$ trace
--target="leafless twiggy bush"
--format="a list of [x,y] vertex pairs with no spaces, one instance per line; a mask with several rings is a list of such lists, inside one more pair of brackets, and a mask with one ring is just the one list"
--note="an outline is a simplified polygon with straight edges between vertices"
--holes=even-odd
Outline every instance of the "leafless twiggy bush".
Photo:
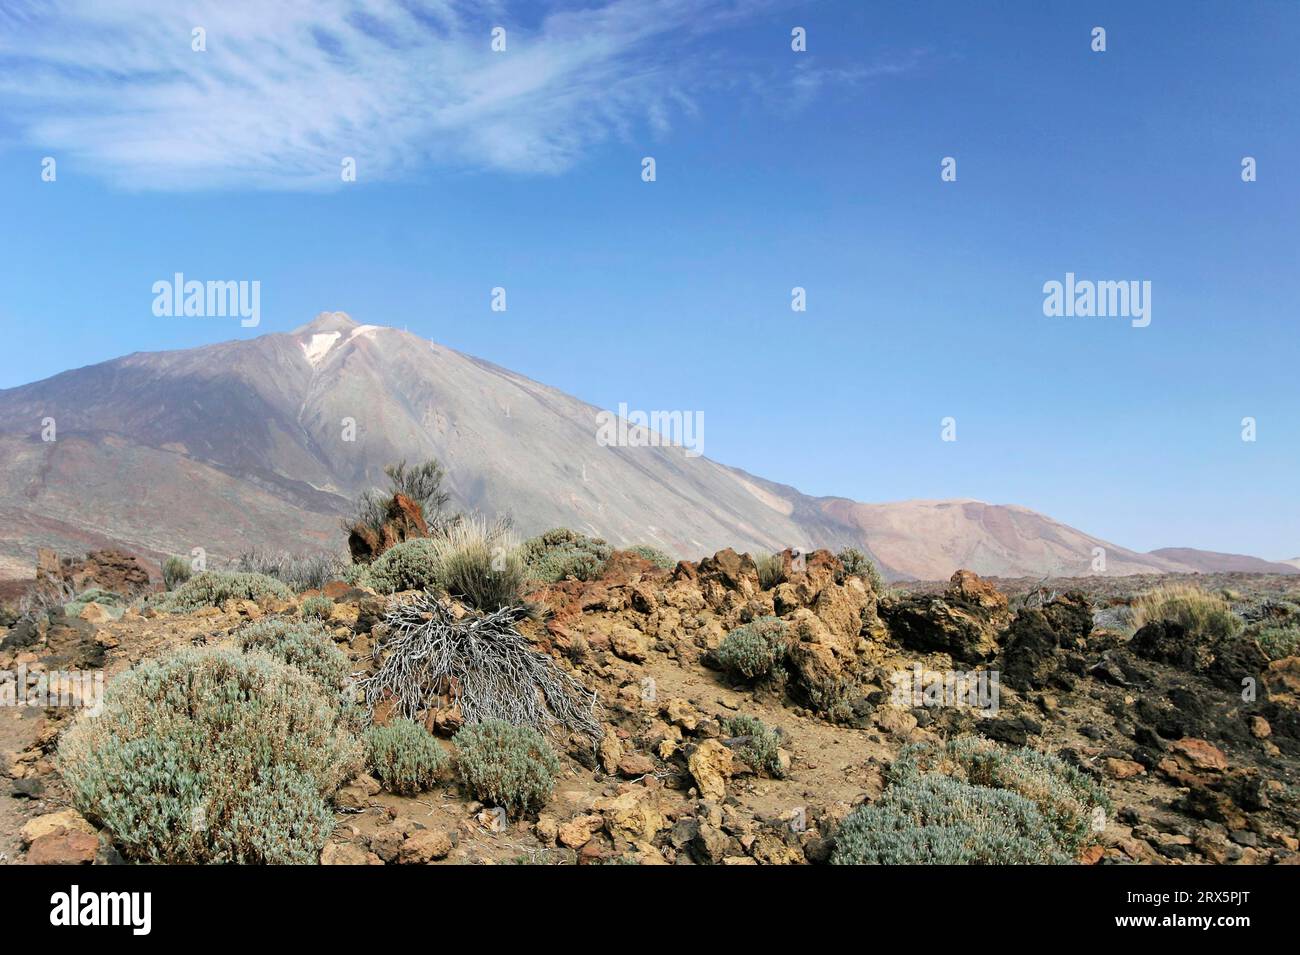
[[587,736],[595,742],[604,736],[596,716],[598,698],[544,654],[535,651],[515,626],[519,608],[508,607],[485,614],[469,614],[457,620],[447,605],[431,595],[421,594],[391,608],[385,618],[389,635],[374,650],[382,662],[377,672],[359,682],[369,709],[390,696],[395,702],[395,714],[413,718],[445,696],[458,705],[467,725],[495,719],[554,735],[561,729]]

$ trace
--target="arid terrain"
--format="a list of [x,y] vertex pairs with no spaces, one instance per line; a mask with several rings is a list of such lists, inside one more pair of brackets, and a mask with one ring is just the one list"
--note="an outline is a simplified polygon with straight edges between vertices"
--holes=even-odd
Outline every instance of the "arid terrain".
[[[998,752],[1028,748],[1055,755],[1109,800],[1070,856],[1079,863],[1263,864],[1300,862],[1300,656],[1268,656],[1249,629],[1273,618],[1295,626],[1300,583],[1296,577],[1236,574],[1180,580],[1141,577],[990,581],[960,571],[952,580],[889,590],[822,550],[801,560],[788,551],[762,569],[746,554],[725,550],[702,560],[661,567],[631,552],[615,551],[589,580],[569,576],[527,594],[534,613],[519,625],[530,649],[596,695],[601,739],[560,731],[553,739],[560,771],[545,804],[509,815],[473,797],[449,771],[424,792],[396,795],[365,769],[332,794],[332,828],[318,858],[332,864],[506,863],[795,864],[843,861],[843,825],[854,809],[882,801],[904,747],[982,736]],[[132,559],[102,555],[46,568],[87,586],[137,592],[117,606],[107,597],[17,621],[0,635],[0,670],[101,670],[110,685],[136,664],[177,650],[228,646],[254,622],[301,619],[328,598],[324,626],[356,678],[376,673],[394,608],[418,594],[389,594],[335,580],[300,593],[172,612],[160,608],[157,580],[142,588]],[[57,764],[58,740],[79,717],[75,708],[0,707],[0,858],[7,862],[115,862],[124,857],[112,834],[82,817]],[[1242,635],[1208,646],[1160,621],[1134,635],[1123,619],[1137,594],[1177,582],[1224,595],[1246,628]],[[1001,677],[996,709],[895,698],[896,674],[985,670]],[[730,632],[775,617],[791,636],[780,677],[754,680],[720,666],[718,650]],[[431,702],[418,716],[446,747],[465,719],[455,701]],[[774,747],[758,758],[733,731],[737,716],[755,717],[774,732]],[[372,718],[381,724],[392,715],[381,701]],[[453,600],[454,613],[476,613]]]
[[546,385],[394,327],[358,323],[342,312],[325,312],[293,331],[179,351],[136,353],[0,392],[0,576],[28,576],[38,546],[66,553],[117,545],[154,560],[200,548],[215,560],[255,549],[329,548],[354,495],[382,480],[383,465],[402,458],[436,458],[447,467],[450,499],[458,508],[511,518],[525,535],[564,525],[623,546],[650,543],[674,557],[694,558],[727,547],[753,551],[856,547],[873,559],[888,580],[945,579],[960,568],[1001,576],[1166,573],[1227,570],[1300,574],[1300,568],[1257,558],[1190,549],[1141,554],[1023,507],[970,500],[919,500],[872,503],[811,495],[710,459],[706,440],[701,447],[607,445],[596,441],[598,408]]

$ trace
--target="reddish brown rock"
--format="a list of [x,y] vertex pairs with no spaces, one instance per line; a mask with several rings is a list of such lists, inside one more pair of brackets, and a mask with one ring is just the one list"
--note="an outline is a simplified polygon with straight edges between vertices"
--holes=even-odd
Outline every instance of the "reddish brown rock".
[[31,865],[72,865],[93,863],[99,846],[97,837],[80,831],[72,830],[65,830],[44,834],[32,841],[25,860]]
[[359,523],[349,526],[348,546],[354,563],[369,563],[395,544],[411,539],[427,537],[429,532],[419,504],[399,491],[389,500],[383,524],[378,529]]

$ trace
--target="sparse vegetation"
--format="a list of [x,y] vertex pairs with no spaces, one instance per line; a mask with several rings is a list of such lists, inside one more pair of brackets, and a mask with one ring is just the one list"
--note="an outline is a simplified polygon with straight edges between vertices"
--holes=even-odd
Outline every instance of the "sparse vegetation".
[[760,587],[765,590],[771,589],[786,580],[783,553],[756,556],[754,560],[757,568]]
[[405,460],[385,466],[384,471],[390,482],[388,491],[374,489],[365,491],[355,500],[352,518],[344,523],[346,527],[357,523],[376,532],[381,531],[394,498],[399,493],[407,497],[419,506],[423,518],[431,534],[441,533],[456,524],[460,519],[458,515],[446,513],[444,509],[450,500],[450,494],[441,488],[446,474],[440,463],[432,459],[410,467]]
[[57,758],[78,810],[110,832],[117,847],[132,861],[167,863],[314,863],[335,822],[326,799],[361,766],[363,748],[344,723],[339,710],[310,678],[297,669],[259,653],[245,654],[232,649],[186,649],[161,659],[144,662],[109,684],[100,716],[83,715],[63,737]]
[[637,545],[628,549],[633,553],[660,569],[673,569],[676,565],[677,561],[664,552],[654,547],[646,545]]
[[571,577],[584,581],[597,579],[612,554],[612,549],[603,539],[591,537],[566,528],[557,528],[523,542],[521,553],[529,579],[547,583],[554,583]]
[[295,554],[287,551],[251,551],[241,555],[235,563],[235,569],[242,572],[262,574],[277,579],[297,591],[322,588],[329,582],[341,579],[350,563],[337,554],[325,552]]
[[1185,585],[1171,585],[1140,595],[1129,608],[1129,621],[1134,630],[1140,629],[1149,622],[1163,620],[1178,624],[1185,629],[1189,638],[1199,644],[1210,645],[1237,635],[1242,628],[1242,620],[1232,612],[1230,604],[1221,596],[1208,593],[1197,587]]
[[739,715],[725,720],[723,726],[724,731],[729,737],[745,740],[739,751],[744,760],[757,771],[774,778],[784,778],[785,772],[779,753],[781,739],[777,732],[768,727],[758,718],[747,715]]
[[190,579],[193,573],[190,561],[180,556],[173,555],[166,558],[161,567],[163,581],[166,590],[171,591],[181,584]]
[[763,617],[735,629],[726,635],[717,649],[713,651],[713,657],[717,664],[727,671],[746,680],[755,680],[769,675],[783,661],[786,651],[786,624],[777,617]]
[[64,613],[70,617],[78,617],[87,604],[94,603],[98,604],[106,609],[113,618],[119,618],[125,610],[125,599],[118,594],[98,588],[91,588],[77,594],[73,599],[64,605]]
[[504,808],[511,816],[544,806],[552,792],[561,765],[544,738],[532,728],[513,725],[501,720],[489,720],[464,727],[454,736],[458,773],[468,791],[478,800]]
[[436,533],[457,522],[457,518],[444,515],[444,509],[450,500],[450,494],[441,488],[446,472],[436,460],[431,459],[410,467],[405,460],[383,468],[390,481],[392,492],[405,495],[420,506],[423,517],[432,534]]
[[175,590],[163,597],[158,604],[159,608],[169,612],[188,612],[209,606],[220,606],[228,600],[235,599],[258,601],[266,599],[279,599],[286,600],[292,597],[292,591],[278,579],[257,573],[205,571],[195,575]]
[[385,725],[372,727],[365,733],[369,764],[386,790],[401,795],[411,795],[432,788],[451,760],[436,739],[421,725],[407,718],[397,718]]
[[837,556],[844,568],[844,577],[856,576],[866,580],[874,593],[881,595],[885,593],[885,585],[877,567],[873,561],[860,550],[856,548],[849,547],[842,550]]

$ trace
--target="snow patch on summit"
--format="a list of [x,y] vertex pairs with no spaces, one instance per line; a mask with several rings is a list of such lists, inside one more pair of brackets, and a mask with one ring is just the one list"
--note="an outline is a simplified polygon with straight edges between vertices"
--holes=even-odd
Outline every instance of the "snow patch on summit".
[[341,336],[340,332],[313,334],[309,342],[299,342],[308,361],[314,367],[321,361]]

